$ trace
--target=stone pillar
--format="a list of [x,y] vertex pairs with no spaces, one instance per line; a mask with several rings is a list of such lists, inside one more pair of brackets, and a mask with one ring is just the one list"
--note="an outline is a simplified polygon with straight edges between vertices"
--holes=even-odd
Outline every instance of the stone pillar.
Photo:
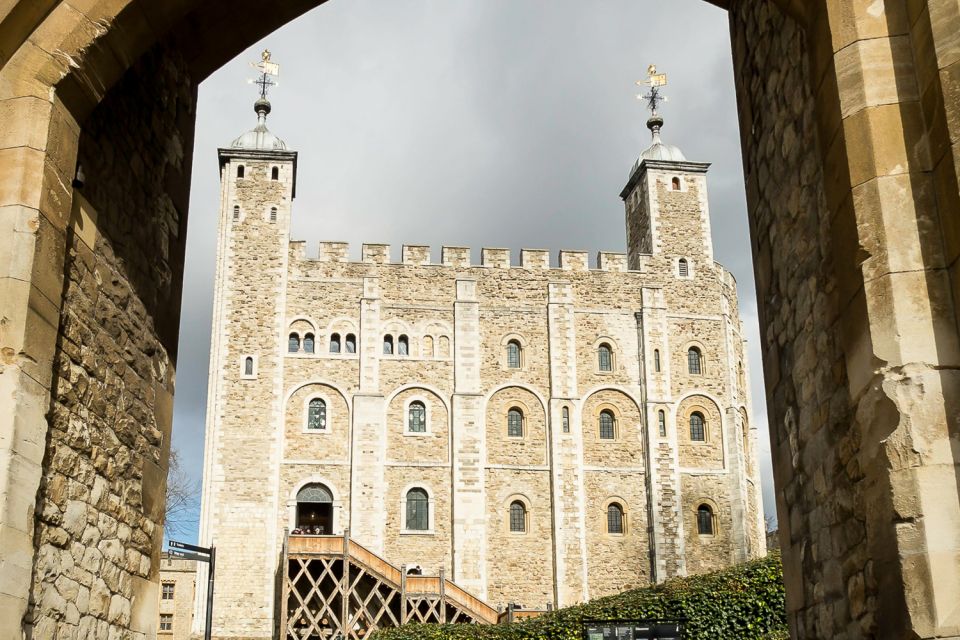
[[[686,575],[680,477],[676,430],[671,423],[673,412],[671,408],[674,402],[670,379],[670,345],[666,303],[662,288],[645,286],[642,291],[642,310],[636,314],[641,362],[640,374],[645,418],[647,426],[645,448],[649,472],[647,476],[649,515],[648,525],[652,563],[652,579],[657,583],[672,577]],[[659,430],[659,411],[665,414],[666,436],[661,436]],[[660,371],[656,370],[657,352],[659,352]]]
[[[48,427],[46,414],[49,409],[58,329],[61,313],[66,235],[75,222],[71,220],[72,186],[80,128],[52,91],[44,95],[5,95],[0,98],[0,317],[0,396],[6,409],[0,413],[0,551],[0,621],[0,640],[20,640],[20,622],[27,610],[34,557],[34,509],[40,484]],[[97,234],[95,219],[89,221],[81,239],[88,253],[93,251]],[[3,80],[11,76],[5,68]]]
[[480,322],[475,280],[458,280],[454,310],[454,392],[452,400],[453,502],[453,543],[452,547],[454,579],[459,585],[482,598],[486,597],[486,582],[484,572],[486,565],[486,507],[484,469],[485,457],[485,420],[483,415],[484,405],[480,390],[481,349],[480,344]]
[[[550,406],[550,448],[551,458],[555,587],[555,600],[559,607],[585,601],[588,595],[583,456],[583,430],[572,426],[581,424],[579,394],[577,380],[577,347],[573,289],[569,282],[548,283],[548,314],[549,358],[551,375]],[[569,411],[569,432],[563,430],[563,408]]]
[[364,278],[364,295],[360,304],[360,390],[354,397],[352,416],[352,448],[350,511],[350,536],[377,554],[383,554],[386,516],[386,487],[384,473],[386,458],[385,400],[379,389],[379,363],[381,343],[381,304],[378,278]]

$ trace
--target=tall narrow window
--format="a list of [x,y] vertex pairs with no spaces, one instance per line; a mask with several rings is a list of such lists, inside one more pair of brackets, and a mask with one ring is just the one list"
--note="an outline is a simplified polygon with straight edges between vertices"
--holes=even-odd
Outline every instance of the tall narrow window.
[[613,413],[607,409],[600,412],[599,421],[600,439],[611,440],[615,439],[615,419]]
[[698,441],[702,442],[705,441],[705,423],[704,416],[698,412],[693,412],[690,417],[690,437],[692,441]]
[[527,512],[523,503],[519,501],[514,501],[510,506],[510,531],[521,533],[526,531]]
[[276,181],[279,179],[279,168],[277,167],[273,167],[271,173],[271,180]]
[[621,505],[617,503],[611,503],[607,508],[607,532],[613,534],[623,534],[624,530],[624,518],[623,509]]
[[405,335],[400,335],[398,338],[397,347],[397,351],[399,356],[405,356],[409,355],[409,338]]
[[450,339],[446,336],[440,336],[438,341],[439,347],[439,357],[444,358],[449,357],[450,353]]
[[271,207],[270,214],[270,222],[276,222],[277,218],[277,208],[275,207]]
[[341,339],[340,334],[336,333],[332,333],[330,337],[329,346],[329,353],[341,353]]
[[654,364],[655,372],[661,372],[661,368],[660,353],[658,349],[654,349]]
[[523,413],[519,408],[513,407],[508,412],[508,437],[523,437]]
[[345,343],[346,349],[346,353],[356,353],[356,338],[354,334],[347,334]]
[[410,403],[408,410],[408,431],[412,433],[426,433],[426,409],[424,403],[419,401],[415,401]]
[[714,531],[713,520],[713,513],[711,507],[705,504],[703,504],[698,507],[697,514],[697,521],[698,533],[701,535],[713,535]]
[[679,191],[681,188],[681,182],[679,177],[674,177],[672,180],[672,189],[675,191]]
[[687,261],[684,257],[678,260],[678,270],[680,278],[685,278],[689,276],[689,266]]
[[383,354],[388,355],[392,355],[394,352],[394,346],[393,337],[390,335],[385,335],[383,341]]
[[326,430],[326,404],[321,398],[314,398],[310,400],[308,407],[307,430]]
[[406,529],[412,531],[427,531],[429,527],[429,500],[427,492],[421,488],[413,488],[408,491],[406,497]]
[[239,165],[238,164],[236,177],[239,178],[244,178],[245,170],[245,169],[244,165]]
[[427,358],[431,358],[435,357],[434,346],[434,339],[430,336],[425,336],[422,341],[422,345],[421,349],[422,357]]
[[300,340],[299,335],[295,333],[290,333],[288,340],[288,352],[293,353],[297,353],[300,349]]
[[313,334],[307,333],[304,337],[303,344],[303,348],[306,353],[314,353],[315,349],[315,339]]
[[661,409],[658,413],[658,422],[659,434],[662,438],[666,436],[666,427],[665,412]]
[[507,367],[513,369],[519,369],[521,366],[521,347],[519,342],[515,340],[510,340],[507,345]]
[[244,365],[244,375],[251,376],[254,372],[254,362],[253,358],[249,356],[245,358]]
[[562,430],[565,434],[570,432],[570,426],[569,407],[562,407]]
[[700,350],[696,347],[691,347],[688,351],[688,372],[692,375],[700,375],[702,372],[702,355]]
[[605,372],[612,371],[612,352],[610,346],[603,342],[598,349],[598,360],[599,370]]
[[235,205],[233,209],[233,220],[239,220],[240,214],[240,209],[239,205]]

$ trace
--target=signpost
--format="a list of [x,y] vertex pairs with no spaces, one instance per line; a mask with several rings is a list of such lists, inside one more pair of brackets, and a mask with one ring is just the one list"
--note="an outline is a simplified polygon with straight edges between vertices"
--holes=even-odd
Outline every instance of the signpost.
[[213,595],[215,568],[215,547],[203,547],[173,540],[168,540],[169,556],[209,563],[204,636],[204,640],[210,640],[211,636]]
[[683,640],[683,620],[583,620],[583,640]]

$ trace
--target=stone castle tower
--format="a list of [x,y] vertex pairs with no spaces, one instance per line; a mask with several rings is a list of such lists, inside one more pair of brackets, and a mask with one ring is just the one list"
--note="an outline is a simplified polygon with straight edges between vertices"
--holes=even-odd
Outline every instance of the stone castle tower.
[[[593,269],[585,252],[561,251],[555,268],[547,251],[523,249],[519,266],[511,266],[509,250],[483,248],[481,265],[471,264],[469,248],[443,246],[441,264],[431,264],[429,246],[403,246],[401,264],[391,263],[387,245],[364,244],[361,262],[350,262],[343,243],[323,242],[315,256],[289,237],[291,206],[295,194],[297,155],[265,127],[271,104],[257,101],[258,126],[219,151],[222,183],[200,544],[216,544],[218,553],[213,630],[215,638],[270,638],[278,622],[280,560],[287,534],[348,535],[393,565],[420,565],[425,573],[444,573],[461,587],[492,604],[566,605],[680,575],[711,570],[765,553],[755,428],[751,423],[746,352],[733,276],[713,260],[705,163],[693,162],[660,139],[661,119],[650,119],[653,144],[641,154],[621,195],[626,207],[627,254],[601,252]],[[205,602],[204,577],[199,575],[197,603]]]

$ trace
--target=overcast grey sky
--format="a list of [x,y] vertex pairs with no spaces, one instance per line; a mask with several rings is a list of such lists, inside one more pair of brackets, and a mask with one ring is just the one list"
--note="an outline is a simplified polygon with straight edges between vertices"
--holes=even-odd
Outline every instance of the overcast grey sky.
[[280,86],[273,90],[269,128],[299,152],[298,187],[293,213],[293,238],[307,240],[313,252],[319,239],[350,241],[352,257],[358,260],[361,242],[390,242],[396,260],[402,244],[431,244],[437,261],[441,244],[472,246],[477,259],[481,246],[550,249],[554,256],[560,248],[625,251],[624,209],[618,196],[639,153],[649,144],[644,106],[634,98],[650,62],[670,76],[663,139],[682,148],[689,159],[714,163],[708,178],[716,258],[736,275],[749,340],[754,423],[760,425],[765,511],[775,513],[753,280],[726,13],[700,0],[332,0],[255,44],[208,79],[200,86],[174,424],[174,443],[197,480],[201,475],[219,189],[216,150],[255,125],[250,65],[266,47],[281,66]]

